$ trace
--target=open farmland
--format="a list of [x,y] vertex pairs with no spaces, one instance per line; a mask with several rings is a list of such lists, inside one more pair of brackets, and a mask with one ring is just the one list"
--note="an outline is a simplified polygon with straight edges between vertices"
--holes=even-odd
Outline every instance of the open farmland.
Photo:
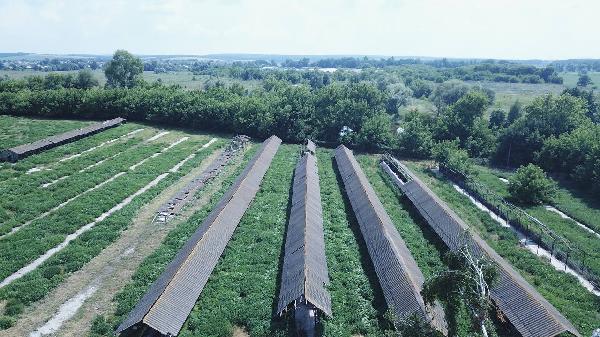
[[[0,182],[0,186],[5,194],[16,198],[3,198],[2,211],[2,235],[0,242],[2,261],[2,281],[0,296],[3,300],[5,314],[2,318],[4,327],[20,315],[24,308],[41,299],[61,283],[70,274],[78,270],[118,237],[122,230],[126,229],[140,207],[192,170],[213,152],[225,144],[226,140],[206,135],[191,134],[180,131],[165,131],[142,125],[128,124],[122,127],[53,149],[15,164],[2,168],[10,178]],[[61,178],[61,180],[49,186],[43,185]],[[31,170],[31,166],[44,169]]]
[[[62,336],[109,335],[122,321],[216,204],[256,151],[256,145],[251,146],[215,181],[200,189],[194,201],[173,221],[162,224],[154,221],[161,204],[208,166],[228,141],[222,137],[132,123],[121,126],[1,167],[0,189],[7,197],[0,201],[2,220],[0,224],[0,302],[2,327],[9,335],[57,333]],[[245,213],[179,334],[183,336],[288,336],[294,332],[293,315],[275,315],[284,253],[285,236],[290,211],[294,170],[303,146],[283,144],[276,153],[256,196]],[[388,336],[394,329],[383,293],[331,149],[318,147],[316,154],[323,211],[323,225],[333,316],[321,318],[318,332],[324,336]],[[583,333],[591,332],[600,316],[597,297],[586,291],[571,277],[550,267],[546,261],[520,248],[516,239],[468,202],[445,182],[428,173],[422,164],[410,162],[410,166],[494,248],[505,258],[545,297]],[[425,278],[430,278],[448,268],[444,259],[447,249],[380,168],[378,154],[357,155],[359,164]],[[466,307],[443,302],[450,336],[466,336],[476,332],[470,324]],[[508,325],[495,318],[491,329],[497,336],[506,337],[519,335]],[[481,168],[483,182],[490,182],[495,176]],[[574,204],[573,197],[564,196],[564,204]],[[500,194],[504,183],[496,178]]]

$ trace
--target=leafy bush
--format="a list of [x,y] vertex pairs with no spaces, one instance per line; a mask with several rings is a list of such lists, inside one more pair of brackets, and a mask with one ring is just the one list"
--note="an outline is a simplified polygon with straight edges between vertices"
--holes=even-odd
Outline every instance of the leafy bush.
[[468,176],[473,174],[475,171],[471,160],[468,155],[467,151],[460,148],[459,149],[458,141],[444,141],[437,144],[433,147],[432,156],[438,163],[451,169],[462,173]]
[[16,299],[11,299],[9,300],[8,300],[4,311],[6,315],[14,317],[19,315],[23,312],[24,308],[24,304],[20,301]]
[[510,176],[508,188],[510,194],[513,199],[525,204],[539,204],[545,201],[550,201],[556,192],[556,187],[553,181],[547,178],[545,172],[539,167],[533,164],[528,164],[530,165],[520,167],[513,176]]
[[108,336],[112,334],[113,330],[113,328],[110,323],[106,320],[104,316],[98,315],[100,316],[96,316],[92,322],[91,329],[91,336]]
[[420,113],[416,110],[411,110],[406,116],[404,121],[401,125],[401,131],[398,137],[398,148],[399,152],[405,155],[417,158],[426,158],[430,156],[433,143],[432,133],[431,128],[433,121],[431,118],[430,114]]
[[8,329],[9,328],[13,326],[16,321],[17,320],[12,317],[6,316],[0,316],[0,330]]
[[392,144],[391,121],[389,116],[383,113],[379,113],[365,121],[362,128],[357,135],[357,143],[362,147],[366,149],[384,149],[389,148]]

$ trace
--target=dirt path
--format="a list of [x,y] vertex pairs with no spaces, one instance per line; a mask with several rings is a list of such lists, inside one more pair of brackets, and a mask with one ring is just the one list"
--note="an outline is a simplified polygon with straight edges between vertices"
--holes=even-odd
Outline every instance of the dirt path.
[[142,208],[133,222],[117,241],[110,245],[81,269],[70,276],[58,287],[42,300],[28,309],[14,327],[4,332],[11,336],[26,336],[36,331],[48,334],[60,329],[56,335],[65,336],[83,336],[89,329],[92,321],[96,315],[114,312],[113,297],[128,281],[141,262],[159,246],[170,230],[180,222],[186,219],[196,210],[207,203],[210,197],[220,186],[224,178],[232,173],[235,166],[240,165],[240,159],[233,163],[205,192],[201,192],[201,197],[191,202],[181,216],[165,224],[153,224],[152,220],[159,207],[209,165],[221,151],[215,151],[203,161],[201,165],[179,180]]

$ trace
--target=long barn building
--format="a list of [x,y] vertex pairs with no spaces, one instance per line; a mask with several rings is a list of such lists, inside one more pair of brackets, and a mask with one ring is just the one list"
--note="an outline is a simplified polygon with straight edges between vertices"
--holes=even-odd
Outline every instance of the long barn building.
[[[384,170],[412,203],[421,215],[449,249],[456,250],[466,243],[477,254],[483,254],[496,263],[499,273],[499,280],[491,289],[491,297],[495,304],[508,320],[523,337],[553,337],[566,332],[579,337],[579,332],[559,311],[542,296],[505,260],[492,249],[480,236],[475,233],[440,199],[404,165],[394,159],[392,164],[397,173],[384,161],[380,164]],[[399,179],[399,175],[403,176],[404,180]]]
[[277,313],[281,316],[287,309],[294,310],[296,325],[299,335],[315,336],[316,310],[331,316],[331,297],[326,287],[329,282],[328,271],[325,252],[322,211],[317,163],[314,143],[308,141],[305,153],[299,161],[295,169],[292,192],[292,202],[287,230]]
[[434,328],[445,333],[447,329],[440,306],[435,306],[433,312],[429,312],[420,294],[424,283],[424,277],[417,264],[376,194],[350,150],[341,144],[335,151],[335,159],[349,199],[355,214],[385,298],[387,305],[393,312],[398,321],[415,315],[423,320],[431,323]]
[[273,159],[281,142],[275,135],[264,141],[259,150],[230,188],[196,231],[178,253],[117,329],[116,333],[120,333],[130,329],[149,328],[163,335],[176,336],[182,327],[203,289],[239,222],[258,191],[262,180]]
[[116,118],[106,121],[97,123],[81,128],[73,130],[30,143],[3,150],[0,153],[0,161],[8,161],[13,163],[26,157],[58,146],[78,140],[120,125],[126,121],[122,118]]

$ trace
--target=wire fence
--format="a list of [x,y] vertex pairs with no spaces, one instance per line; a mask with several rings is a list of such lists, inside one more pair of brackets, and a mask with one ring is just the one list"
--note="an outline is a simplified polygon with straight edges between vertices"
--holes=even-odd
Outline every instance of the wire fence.
[[579,273],[589,281],[596,289],[600,289],[600,276],[597,271],[591,269],[587,263],[593,259],[600,259],[600,253],[587,251],[581,247],[565,238],[551,229],[543,223],[519,207],[509,202],[488,187],[461,173],[451,169],[443,165],[440,165],[440,172],[469,193],[478,201],[505,220],[508,224],[524,234],[529,239],[552,254],[552,256]]

